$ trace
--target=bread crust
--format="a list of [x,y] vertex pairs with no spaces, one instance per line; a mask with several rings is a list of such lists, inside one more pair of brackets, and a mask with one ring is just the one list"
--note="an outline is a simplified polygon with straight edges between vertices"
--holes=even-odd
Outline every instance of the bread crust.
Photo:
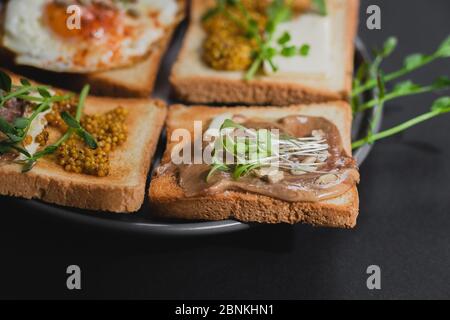
[[166,104],[158,100],[142,99],[118,99],[89,97],[86,102],[85,110],[86,114],[107,112],[119,106],[126,108],[129,112],[126,123],[129,129],[127,142],[111,154],[111,167],[110,174],[106,177],[102,178],[80,174],[69,173],[50,159],[46,158],[40,160],[30,173],[21,173],[21,166],[17,164],[5,163],[0,163],[0,176],[2,180],[0,187],[0,195],[19,197],[29,199],[38,199],[50,203],[84,209],[96,210],[120,213],[131,213],[139,210],[143,203],[145,197],[146,181],[152,158],[156,149],[159,138],[167,113]]
[[[17,66],[14,62],[14,55],[6,50],[0,50],[0,56],[1,66],[8,68],[17,73],[23,73],[28,77],[43,82],[49,83],[75,91],[79,91],[88,82],[91,86],[91,93],[99,96],[116,97],[145,98],[150,96],[153,91],[156,80],[162,59],[170,44],[174,33],[180,22],[184,19],[186,11],[186,0],[176,0],[179,4],[180,8],[175,22],[165,30],[164,37],[154,44],[145,57],[139,59],[129,66],[116,69],[108,70],[85,74],[65,73],[60,73],[43,70],[37,68],[25,66]],[[0,5],[0,18],[3,10]]]
[[174,178],[163,177],[153,179],[149,195],[151,200],[152,211],[159,216],[166,218],[193,220],[209,220],[216,221],[230,219],[236,219],[243,222],[250,222],[274,224],[281,223],[293,224],[300,223],[307,223],[315,226],[345,228],[352,228],[356,226],[359,203],[358,193],[355,187],[342,197],[348,199],[346,205],[335,204],[331,202],[310,203],[304,202],[287,202],[265,196],[239,192],[228,192],[223,194],[200,198],[185,198],[180,193],[178,198],[165,198],[164,195],[182,191]]
[[347,100],[351,92],[354,61],[354,40],[357,31],[359,0],[347,0],[347,16],[345,30],[345,43],[344,74],[345,78],[343,88],[336,90],[328,88],[321,88],[292,81],[271,80],[270,77],[261,77],[252,81],[243,81],[243,75],[237,79],[226,76],[227,72],[223,72],[222,75],[181,75],[180,67],[184,61],[189,60],[193,50],[190,43],[189,35],[198,32],[198,18],[212,1],[192,0],[191,21],[181,52],[172,72],[171,81],[177,97],[184,101],[192,103],[232,103],[254,105],[287,105],[303,103],[317,103],[336,100]]
[[[230,191],[220,194],[189,198],[185,195],[174,174],[154,175],[149,192],[152,209],[159,216],[167,218],[198,220],[222,220],[232,218],[245,222],[272,223],[306,223],[318,226],[350,228],[355,227],[359,209],[359,201],[357,187],[353,188],[343,195],[337,198],[315,203],[309,202],[289,202],[261,195],[245,192]],[[179,128],[188,129],[192,133],[194,121],[205,121],[210,120],[216,116],[227,112],[263,118],[272,118],[276,114],[278,118],[293,114],[300,114],[312,116],[323,115],[326,119],[335,123],[339,130],[342,138],[344,148],[349,155],[351,154],[351,143],[350,139],[352,116],[348,104],[344,102],[331,102],[320,105],[307,105],[284,107],[227,107],[217,108],[202,106],[196,106],[188,108],[182,105],[175,105],[170,107],[167,119],[167,134],[169,138],[172,132]],[[169,143],[161,163],[163,165],[170,162],[170,154],[174,144]]]

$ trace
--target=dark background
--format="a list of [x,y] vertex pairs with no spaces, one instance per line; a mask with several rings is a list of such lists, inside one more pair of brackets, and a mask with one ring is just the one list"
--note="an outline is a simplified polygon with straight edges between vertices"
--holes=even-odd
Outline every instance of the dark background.
[[[361,210],[357,228],[353,230],[318,229],[307,226],[283,226],[261,227],[234,234],[196,238],[160,238],[113,232],[66,222],[20,206],[20,202],[0,197],[0,298],[67,298],[234,299],[311,299],[450,298],[450,144],[448,115],[422,125],[394,138],[378,143],[368,159],[361,168],[362,182],[360,186]],[[400,40],[400,48],[384,65],[387,71],[397,69],[407,54],[416,52],[431,53],[449,33],[450,0],[422,0],[368,1],[362,0],[360,35],[369,47],[381,44],[389,35],[397,35]],[[430,94],[392,102],[387,107],[384,125],[388,127],[428,110],[436,95]],[[448,75],[450,70],[448,60],[442,60],[412,75],[417,82],[427,84],[439,75]],[[365,10],[369,4],[379,4],[382,10],[382,31],[368,31],[365,26]],[[81,265],[83,291],[71,292],[66,289],[66,267],[72,264]],[[382,291],[369,291],[366,286],[366,270],[369,265],[379,265],[382,270]]]

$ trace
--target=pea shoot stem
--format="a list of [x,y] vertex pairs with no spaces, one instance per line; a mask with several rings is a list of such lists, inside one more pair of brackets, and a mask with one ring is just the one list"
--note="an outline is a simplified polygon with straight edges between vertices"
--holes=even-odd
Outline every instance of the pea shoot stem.
[[356,141],[352,144],[352,148],[355,149],[359,148],[367,144],[372,144],[377,141],[397,134],[419,124],[426,121],[436,117],[444,113],[450,112],[450,108],[445,111],[440,110],[436,110],[428,112],[410,120],[392,128],[372,135],[360,140]]
[[8,94],[0,99],[0,107],[3,107],[4,103],[9,100],[13,98],[20,97],[21,99],[21,96],[31,91],[44,90],[48,90],[49,87],[47,86],[24,86],[17,90]]
[[[80,122],[83,111],[85,103],[85,101],[88,95],[90,90],[90,86],[86,85],[81,91],[76,111],[75,119]],[[68,131],[54,144],[58,147],[70,138],[74,131],[73,127],[68,129]]]
[[[42,157],[52,153],[60,146],[70,138],[74,131],[74,128],[69,128],[67,132],[56,142],[53,144],[48,146],[43,150],[30,157],[26,160],[27,164],[24,169],[24,172],[30,171],[34,163]],[[75,117],[77,121],[80,121],[83,111],[86,99],[88,95],[90,90],[90,86],[86,85],[83,89],[80,94]]]
[[[385,82],[390,82],[408,74],[412,72],[429,64],[439,57],[436,55],[432,55],[425,57],[422,63],[412,68],[407,68],[405,67],[397,71],[388,74],[384,76]],[[377,83],[376,79],[370,79],[364,84],[355,88],[354,89],[351,96],[354,97],[359,95],[366,91],[370,90],[376,87]]]

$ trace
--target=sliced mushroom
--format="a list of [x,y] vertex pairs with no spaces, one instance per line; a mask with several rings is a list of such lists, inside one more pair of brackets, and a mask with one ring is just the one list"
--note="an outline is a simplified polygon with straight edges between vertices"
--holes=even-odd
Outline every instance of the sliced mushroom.
[[[313,165],[303,164],[305,165],[300,164],[296,164],[291,170],[291,172],[296,172],[298,171],[308,173],[312,173],[317,171],[317,166]],[[297,175],[299,175],[298,173]]]
[[313,164],[317,162],[317,158],[313,156],[309,156],[307,157],[300,162],[303,164]]
[[290,172],[291,174],[295,176],[299,176],[307,174],[307,172],[299,169],[292,169]]
[[316,179],[316,183],[320,185],[327,185],[335,182],[338,180],[338,176],[335,174],[325,174]]
[[255,175],[260,178],[273,184],[282,181],[284,178],[284,174],[279,168],[273,167],[267,167],[256,170],[254,171]]
[[267,176],[269,183],[273,184],[281,182],[284,178],[284,174],[283,172],[279,170],[277,173],[270,175]]

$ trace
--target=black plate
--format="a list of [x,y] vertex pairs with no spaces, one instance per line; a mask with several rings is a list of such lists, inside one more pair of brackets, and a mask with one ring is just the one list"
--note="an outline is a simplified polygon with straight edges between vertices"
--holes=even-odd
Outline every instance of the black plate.
[[[119,230],[150,234],[171,235],[199,235],[224,233],[247,229],[251,227],[251,224],[246,224],[231,220],[212,222],[193,222],[166,220],[159,220],[154,218],[151,213],[147,199],[144,205],[138,213],[130,215],[125,215],[95,212],[70,208],[47,204],[39,201],[31,200],[20,200],[24,205],[59,218],[66,219],[75,222],[100,227]],[[156,85],[155,96],[171,103],[170,96],[170,88],[167,80],[169,75],[170,67],[177,55],[185,28],[181,27],[177,34],[165,60]],[[374,114],[373,110],[360,115],[354,119],[352,135],[354,139],[360,138],[365,136],[369,129],[368,123]],[[362,42],[358,39],[356,43],[357,50],[355,56],[355,65],[357,66],[370,59],[366,49]],[[368,145],[356,150],[354,155],[360,166],[365,161],[372,147]],[[156,165],[163,151],[164,145],[161,140],[153,165],[153,169]],[[370,92],[363,98],[366,100],[374,98],[375,92]]]

